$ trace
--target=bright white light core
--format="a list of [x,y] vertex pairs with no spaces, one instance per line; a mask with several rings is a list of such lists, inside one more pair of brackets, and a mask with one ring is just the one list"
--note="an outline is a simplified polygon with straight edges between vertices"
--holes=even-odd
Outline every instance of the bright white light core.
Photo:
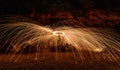
[[58,36],[64,36],[66,34],[63,32],[59,31],[55,31],[54,30],[53,35]]
[[98,48],[93,51],[98,52],[100,52],[104,50],[102,48]]

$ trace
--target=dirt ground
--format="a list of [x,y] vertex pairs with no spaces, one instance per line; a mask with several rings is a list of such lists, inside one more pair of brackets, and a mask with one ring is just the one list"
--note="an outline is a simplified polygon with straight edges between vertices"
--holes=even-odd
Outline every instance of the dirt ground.
[[[36,54],[0,54],[0,70],[120,70],[120,65],[118,64],[119,58],[117,60],[113,61],[107,60],[107,57],[106,59],[100,58],[97,59],[93,57],[92,58],[88,56],[83,59],[79,56],[78,58],[77,54],[75,54],[71,52],[66,52],[64,53],[60,52],[58,53],[54,52],[50,53],[46,52],[46,53],[44,52],[40,52],[42,53],[37,53],[37,57]],[[97,54],[96,57],[102,56],[102,54]]]

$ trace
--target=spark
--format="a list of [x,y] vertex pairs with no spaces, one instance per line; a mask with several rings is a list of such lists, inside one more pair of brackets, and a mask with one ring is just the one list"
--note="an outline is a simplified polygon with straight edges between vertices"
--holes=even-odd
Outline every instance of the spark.
[[[13,23],[1,24],[0,27],[0,51],[16,54],[17,53],[19,53],[19,56],[17,56],[17,59],[15,55],[8,55],[9,58],[10,56],[10,60],[18,61],[22,57],[22,53],[26,52],[30,53],[31,52],[35,53],[35,60],[39,60],[40,56],[39,57],[39,52],[44,52],[45,59],[46,58],[47,58],[46,54],[48,53],[46,52],[55,52],[59,53],[56,57],[60,57],[59,56],[60,52],[72,52],[77,64],[78,58],[82,61],[80,62],[85,62],[85,58],[86,60],[90,55],[89,60],[91,60],[91,61],[96,59],[96,61],[101,59],[106,60],[115,61],[119,63],[118,61],[120,48],[120,36],[115,34],[113,33],[115,32],[109,32],[109,33],[102,30],[100,30],[96,28],[75,28],[66,26],[62,27],[58,27],[54,29],[43,26],[38,25],[36,24],[24,22],[16,22],[18,23]],[[94,53],[99,53],[96,55],[92,53]],[[87,58],[86,55],[86,51],[87,53]]]

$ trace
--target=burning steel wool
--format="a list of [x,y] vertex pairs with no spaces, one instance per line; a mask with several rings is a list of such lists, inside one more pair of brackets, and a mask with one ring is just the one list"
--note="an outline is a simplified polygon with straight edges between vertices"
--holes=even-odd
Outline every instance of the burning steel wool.
[[[119,65],[120,52],[120,36],[115,34],[113,33],[115,32],[108,32],[100,29],[94,28],[88,28],[86,27],[76,28],[65,26],[61,27],[57,27],[54,29],[43,26],[38,25],[36,24],[24,22],[20,22],[16,23],[12,23],[2,24],[0,26],[0,52],[2,53],[19,54],[19,56],[13,56],[7,55],[11,58],[9,59],[15,59],[16,61],[19,59],[20,59],[22,53],[36,53],[35,56],[35,58],[36,60],[40,58],[39,53],[44,52],[44,53],[49,52],[57,52],[58,54],[64,52],[72,52],[75,59],[76,59],[77,62],[79,58],[83,63],[85,59],[94,60],[105,60],[116,61]],[[58,57],[60,56],[55,56]],[[47,59],[47,56],[46,57]]]

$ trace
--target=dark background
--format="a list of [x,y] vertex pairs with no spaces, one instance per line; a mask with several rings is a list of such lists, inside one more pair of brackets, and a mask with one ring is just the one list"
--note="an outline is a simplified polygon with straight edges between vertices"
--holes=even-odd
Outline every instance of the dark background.
[[60,10],[84,10],[96,8],[99,9],[103,9],[108,10],[106,9],[114,10],[118,10],[120,6],[120,0],[0,0],[0,14],[28,14],[34,11],[39,12],[37,13],[42,12],[47,12],[55,10],[59,11]]

